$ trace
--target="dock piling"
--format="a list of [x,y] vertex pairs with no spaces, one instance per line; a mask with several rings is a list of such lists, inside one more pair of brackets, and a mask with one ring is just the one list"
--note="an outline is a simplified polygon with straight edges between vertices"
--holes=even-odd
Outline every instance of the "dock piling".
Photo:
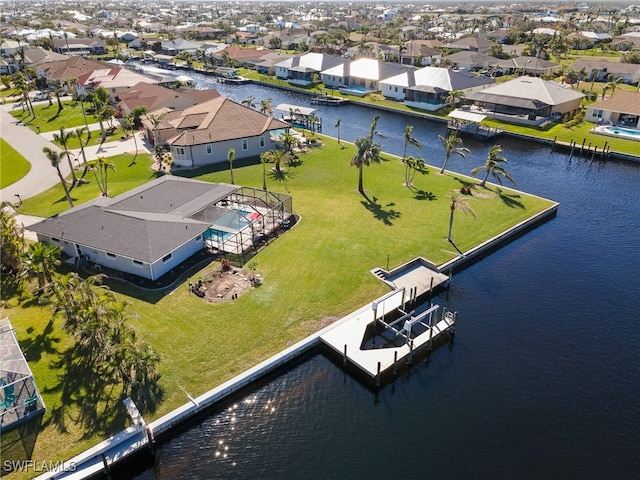
[[381,362],[378,362],[377,365],[377,371],[376,380],[375,382],[376,386],[380,386],[380,378],[381,366]]
[[397,366],[398,354],[397,350],[395,351],[394,352],[394,359],[393,368],[393,372],[394,378],[397,374]]
[[347,363],[347,344],[344,344],[343,364],[343,367],[346,367]]
[[583,153],[584,145],[586,141],[586,138],[583,138],[582,146],[580,148],[580,154],[582,155]]

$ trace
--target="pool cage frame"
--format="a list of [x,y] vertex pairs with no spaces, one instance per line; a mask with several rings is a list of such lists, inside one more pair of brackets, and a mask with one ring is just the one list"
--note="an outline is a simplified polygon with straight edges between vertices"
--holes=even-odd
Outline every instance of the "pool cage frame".
[[211,227],[204,233],[204,241],[206,246],[212,253],[221,254],[228,254],[237,258],[238,262],[245,263],[247,257],[255,255],[260,247],[268,243],[270,239],[278,236],[284,221],[289,219],[293,213],[292,196],[251,187],[242,187],[214,203],[209,205],[192,215],[191,218],[211,223]]
[[33,418],[44,412],[45,407],[28,364],[20,347],[13,328],[8,318],[0,319],[0,430],[4,433]]

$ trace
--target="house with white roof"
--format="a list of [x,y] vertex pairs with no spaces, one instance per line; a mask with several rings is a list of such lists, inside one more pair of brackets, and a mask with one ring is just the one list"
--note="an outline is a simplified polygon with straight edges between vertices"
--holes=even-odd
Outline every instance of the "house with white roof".
[[362,58],[340,65],[324,71],[321,73],[323,85],[334,88],[338,88],[341,93],[358,96],[364,96],[381,90],[380,82],[387,79],[413,69],[397,63],[390,63],[375,59],[365,58]]
[[275,73],[278,78],[286,80],[291,84],[298,85],[309,85],[313,83],[313,78],[314,74],[319,74],[323,71],[347,62],[349,60],[322,53],[308,53],[303,55],[291,57],[279,63],[275,64]]
[[484,88],[495,83],[494,79],[464,71],[454,71],[449,69],[437,67],[427,67],[417,70],[410,70],[384,80],[380,82],[381,92],[386,98],[404,102],[407,106],[424,110],[435,111],[447,105],[447,98],[451,92],[457,90],[467,94]]
[[559,117],[566,113],[580,111],[582,98],[586,95],[556,82],[543,80],[537,77],[521,76],[506,82],[494,85],[483,90],[470,93],[466,98],[475,102],[476,108],[486,115],[496,119],[527,125],[541,125],[550,119]]

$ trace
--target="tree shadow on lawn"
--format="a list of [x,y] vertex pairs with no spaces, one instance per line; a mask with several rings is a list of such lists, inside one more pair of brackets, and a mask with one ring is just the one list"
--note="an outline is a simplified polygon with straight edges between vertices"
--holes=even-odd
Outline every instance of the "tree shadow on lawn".
[[437,200],[437,196],[431,192],[426,191],[421,189],[412,189],[413,194],[414,192],[414,197],[415,199],[420,201],[425,200],[434,201],[432,200]]
[[391,207],[395,205],[394,203],[390,203],[384,206],[378,203],[378,199],[374,196],[372,200],[365,196],[366,200],[361,201],[361,204],[368,210],[373,213],[374,217],[378,220],[382,221],[386,225],[393,226],[393,220],[399,219],[402,213],[392,208],[385,210],[385,207]]
[[[199,177],[211,173],[229,170],[229,162],[225,160],[226,161],[219,162],[212,164],[194,168],[178,168],[174,167],[171,172],[174,175],[186,178],[190,178]],[[259,157],[252,157],[244,159],[236,160],[232,163],[234,169],[252,165],[256,165],[261,163]]]
[[105,380],[95,370],[103,365],[96,364],[75,345],[62,353],[56,361],[51,362],[51,368],[60,372],[57,377],[58,383],[51,387],[45,388],[43,392],[58,395],[61,403],[50,408],[50,418],[46,423],[51,423],[63,432],[67,432],[67,422],[76,423],[82,426],[86,431],[84,438],[89,438],[96,434],[100,436],[107,436],[127,427],[129,416],[122,402],[128,395],[133,399],[141,414],[154,413],[164,396],[164,391],[159,384],[159,375],[154,376],[148,383],[134,388],[129,392],[123,392],[122,385],[112,380]]
[[496,191],[501,199],[505,205],[511,208],[518,208],[525,209],[524,205],[521,201],[516,199],[521,198],[521,195],[516,193],[511,193],[511,194],[504,192],[501,188],[497,187]]
[[34,327],[27,327],[27,332],[30,336],[20,341],[25,357],[32,361],[38,362],[37,361],[41,360],[43,354],[52,354],[59,353],[55,345],[60,342],[60,336],[53,336],[54,330],[54,321],[50,319],[42,332],[38,334],[34,334]]

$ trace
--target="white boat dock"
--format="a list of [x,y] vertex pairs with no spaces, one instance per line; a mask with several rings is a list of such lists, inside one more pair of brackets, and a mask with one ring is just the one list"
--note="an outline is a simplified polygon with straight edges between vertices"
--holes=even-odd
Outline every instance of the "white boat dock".
[[[343,365],[349,362],[363,372],[379,386],[381,377],[402,365],[411,364],[414,353],[429,347],[447,331],[453,333],[456,317],[455,313],[443,310],[439,320],[437,313],[439,305],[433,305],[423,313],[415,315],[405,311],[405,299],[409,300],[408,293],[405,287],[386,295],[345,317],[333,328],[327,331],[320,337],[321,341],[343,357]],[[368,328],[377,323],[397,337],[402,337],[406,340],[401,345],[378,348],[363,348]],[[396,319],[387,323],[385,316],[396,314]],[[422,331],[417,335],[412,334],[412,329],[419,326]]]

